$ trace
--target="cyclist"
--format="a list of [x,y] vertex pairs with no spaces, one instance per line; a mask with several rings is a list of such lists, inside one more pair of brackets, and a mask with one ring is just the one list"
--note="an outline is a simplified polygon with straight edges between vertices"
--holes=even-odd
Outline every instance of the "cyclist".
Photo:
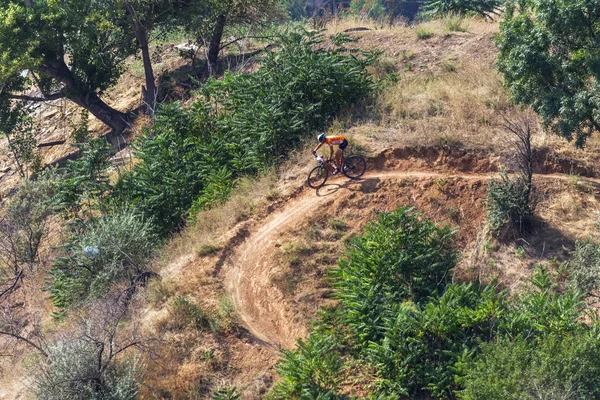
[[348,142],[343,135],[331,136],[326,136],[325,133],[320,133],[317,138],[319,143],[312,153],[316,156],[318,149],[325,144],[329,144],[330,152],[329,158],[331,161],[333,154],[333,146],[337,145],[338,148],[335,154],[335,160],[336,170],[332,173],[335,174],[341,172],[341,169],[343,157],[343,153],[348,145]]

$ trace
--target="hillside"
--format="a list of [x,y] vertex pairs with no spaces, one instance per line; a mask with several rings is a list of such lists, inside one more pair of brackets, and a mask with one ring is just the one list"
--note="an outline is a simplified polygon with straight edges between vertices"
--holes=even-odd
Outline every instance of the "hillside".
[[[543,130],[536,118],[533,139],[533,183],[537,202],[532,230],[505,240],[497,239],[487,231],[486,210],[489,180],[504,171],[516,172],[515,154],[503,123],[523,111],[510,103],[501,75],[495,69],[497,50],[493,43],[499,23],[467,18],[459,31],[449,31],[447,21],[439,20],[412,27],[384,27],[347,18],[331,21],[326,28],[326,36],[346,31],[354,40],[348,47],[383,52],[369,70],[377,77],[396,74],[367,99],[344,108],[330,124],[327,134],[344,134],[356,151],[368,157],[368,172],[356,182],[337,175],[316,191],[307,187],[305,178],[314,161],[310,153],[316,142],[309,137],[277,166],[264,169],[256,176],[238,178],[227,202],[199,211],[193,222],[167,239],[149,263],[158,277],[149,281],[147,288],[136,295],[126,324],[157,341],[141,357],[146,369],[140,399],[211,399],[215,390],[236,387],[242,399],[263,399],[281,378],[275,368],[282,356],[280,349],[294,350],[298,338],[307,339],[321,307],[336,305],[329,274],[354,238],[364,233],[364,227],[376,219],[376,212],[392,212],[402,207],[413,207],[434,223],[450,225],[455,231],[456,248],[462,255],[452,270],[452,283],[476,282],[506,289],[510,299],[520,295],[540,264],[560,273],[560,264],[569,261],[577,240],[598,236],[600,172],[597,167],[600,138],[592,136],[583,150]],[[50,164],[70,154],[66,115],[76,110],[57,103],[37,111],[45,131],[40,141],[67,140],[66,144],[42,150],[44,164]],[[13,368],[12,361],[0,359],[0,399],[25,398],[25,367]],[[122,110],[135,108],[140,99],[133,89],[143,82],[131,64],[128,71],[111,91],[111,101]],[[369,371],[353,364],[352,383],[344,382],[344,392],[360,396],[373,387]],[[19,181],[5,145],[0,164],[6,167],[0,179],[2,197],[8,195]],[[169,46],[159,67],[162,76],[172,76],[186,64]],[[52,307],[48,299],[35,306],[43,310],[43,330],[58,333],[68,323],[47,316]],[[58,240],[55,236],[47,242],[44,267],[49,269]],[[105,133],[97,121],[91,120],[90,129],[96,137]],[[172,98],[191,101],[182,84]],[[32,362],[31,354],[20,352],[22,366]],[[59,221],[51,221],[52,233],[61,236]],[[142,119],[127,139],[141,135]],[[113,157],[129,159],[130,147]],[[35,291],[42,286],[43,276],[37,278]],[[117,175],[124,166],[114,167],[110,174]]]

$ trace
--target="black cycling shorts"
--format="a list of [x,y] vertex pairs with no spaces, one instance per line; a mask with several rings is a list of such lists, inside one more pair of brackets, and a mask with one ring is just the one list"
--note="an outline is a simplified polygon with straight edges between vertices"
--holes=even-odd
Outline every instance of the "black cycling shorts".
[[339,149],[344,150],[345,150],[348,145],[348,142],[345,138],[344,141],[339,145]]

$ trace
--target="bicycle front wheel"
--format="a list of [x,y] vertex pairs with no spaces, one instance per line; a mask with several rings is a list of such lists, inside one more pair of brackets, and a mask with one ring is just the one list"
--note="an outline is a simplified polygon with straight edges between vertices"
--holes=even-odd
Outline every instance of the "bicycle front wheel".
[[343,174],[347,177],[351,179],[357,179],[361,177],[366,171],[367,165],[366,161],[363,156],[357,155],[351,155],[344,160],[342,170]]
[[327,168],[323,165],[319,165],[311,170],[308,176],[308,181],[307,179],[308,186],[314,189],[317,189],[324,185],[328,177],[328,172]]

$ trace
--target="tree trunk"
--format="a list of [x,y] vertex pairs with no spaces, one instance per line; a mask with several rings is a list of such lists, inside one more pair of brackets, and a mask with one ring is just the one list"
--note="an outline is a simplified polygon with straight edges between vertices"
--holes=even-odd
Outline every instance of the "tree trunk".
[[66,97],[78,105],[84,108],[101,121],[112,129],[112,136],[119,136],[128,126],[128,115],[113,108],[108,105],[94,92],[87,93],[68,93]]
[[99,97],[95,91],[86,91],[78,87],[74,75],[65,63],[63,59],[47,57],[39,68],[39,70],[66,86],[62,91],[66,98],[87,110],[97,118],[112,129],[111,136],[119,136],[128,126],[128,115],[117,110],[109,106]]
[[222,14],[217,17],[217,22],[214,29],[209,46],[207,55],[207,59],[202,75],[202,79],[207,79],[210,75],[214,75],[216,72],[218,58],[221,48],[221,43],[223,34],[227,19],[226,14]]
[[148,34],[148,30],[140,20],[131,2],[127,1],[125,4],[127,10],[130,15],[133,26],[133,30],[141,50],[144,69],[146,86],[142,87],[142,91],[145,111],[148,115],[153,116],[155,109],[155,103],[157,95],[157,91],[153,69],[149,51]]

